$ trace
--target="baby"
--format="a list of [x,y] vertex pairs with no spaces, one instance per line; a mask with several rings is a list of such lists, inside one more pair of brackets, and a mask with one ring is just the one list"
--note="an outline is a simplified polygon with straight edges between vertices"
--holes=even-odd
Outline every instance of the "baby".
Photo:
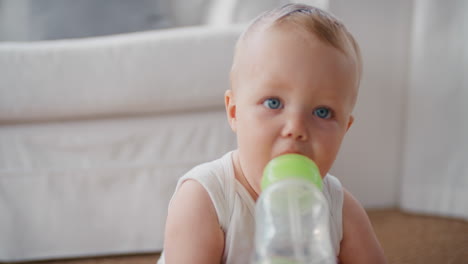
[[386,262],[380,245],[377,240],[365,211],[356,199],[342,187],[338,179],[328,173],[337,155],[343,138],[353,122],[352,111],[356,101],[361,72],[361,59],[359,49],[354,39],[342,23],[331,15],[319,9],[301,4],[290,4],[261,15],[249,26],[237,43],[231,74],[231,89],[225,92],[225,103],[228,121],[237,138],[238,148],[217,160],[197,166],[181,178],[169,206],[165,234],[164,253],[158,263],[189,263],[196,264],[223,263],[246,264],[251,262],[253,248],[255,203],[261,192],[260,185],[263,169],[270,160],[282,154],[295,153],[307,156],[318,165],[324,184],[323,191],[330,210],[330,230],[334,251],[340,263],[377,264]]

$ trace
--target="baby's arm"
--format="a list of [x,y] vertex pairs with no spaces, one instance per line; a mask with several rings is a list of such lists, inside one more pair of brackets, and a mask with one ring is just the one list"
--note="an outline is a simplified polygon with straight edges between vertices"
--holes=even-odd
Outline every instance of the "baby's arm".
[[180,263],[207,264],[213,263],[220,264],[224,247],[224,234],[220,227],[214,206],[208,194],[201,184],[193,180],[187,180],[181,186],[175,195],[169,207],[165,233],[164,252],[166,264]]
[[343,237],[340,248],[339,260],[344,264],[374,264],[387,263],[383,253],[383,251],[377,239],[367,215],[365,211],[358,201],[346,190],[344,190],[343,215]]

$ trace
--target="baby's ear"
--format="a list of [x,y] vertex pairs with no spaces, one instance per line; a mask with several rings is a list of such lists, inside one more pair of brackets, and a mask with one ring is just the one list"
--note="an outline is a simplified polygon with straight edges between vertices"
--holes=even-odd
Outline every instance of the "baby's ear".
[[225,105],[227,116],[228,121],[231,128],[235,133],[236,131],[236,107],[234,95],[231,89],[230,89],[225,92]]
[[350,115],[349,118],[346,130],[347,132],[353,123],[354,121],[354,116],[352,115]]

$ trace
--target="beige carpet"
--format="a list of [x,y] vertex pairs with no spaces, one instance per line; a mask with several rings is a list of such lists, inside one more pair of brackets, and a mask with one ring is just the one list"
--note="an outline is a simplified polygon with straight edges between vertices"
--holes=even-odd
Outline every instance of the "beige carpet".
[[[391,264],[468,264],[468,222],[460,220],[429,216],[410,214],[404,213],[398,210],[388,209],[386,210],[368,210],[369,216],[372,222],[377,235],[385,251],[386,256]],[[28,262],[28,264],[109,264],[155,264],[160,254],[148,254],[144,255],[110,256],[106,257],[34,262]]]
[[390,263],[401,264],[405,263],[412,264],[468,264],[468,222],[466,221],[438,217],[409,214],[394,210],[374,210],[368,212],[370,218],[387,257]]

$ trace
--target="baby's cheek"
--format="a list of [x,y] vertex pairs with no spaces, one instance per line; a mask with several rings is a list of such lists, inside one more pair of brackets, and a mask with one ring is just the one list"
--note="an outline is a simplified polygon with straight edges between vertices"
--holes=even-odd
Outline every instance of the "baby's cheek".
[[314,149],[314,153],[316,153],[315,158],[315,160],[314,160],[319,168],[322,178],[328,173],[332,166],[336,158],[338,148],[338,144],[317,144]]

